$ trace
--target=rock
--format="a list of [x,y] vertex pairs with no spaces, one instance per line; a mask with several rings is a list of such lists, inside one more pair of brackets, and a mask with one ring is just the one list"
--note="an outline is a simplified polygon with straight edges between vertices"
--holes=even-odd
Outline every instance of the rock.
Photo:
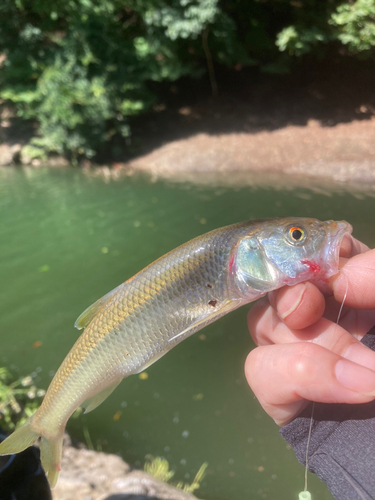
[[54,155],[56,156],[52,156],[45,161],[43,161],[43,165],[45,165],[49,167],[66,167],[70,165],[69,161],[65,158],[64,157],[59,155]]
[[196,496],[186,493],[156,479],[152,476],[142,471],[132,471],[129,465],[124,462],[119,456],[83,449],[78,449],[71,446],[66,446],[63,453],[62,468],[57,486],[53,491],[53,500],[188,500],[196,500]]
[[22,147],[21,144],[17,143],[13,144],[3,143],[4,144],[0,144],[0,166],[6,166],[16,162],[17,157],[18,157]]
[[28,148],[26,145],[20,152],[20,163],[23,165],[31,165],[35,167],[45,166],[52,167],[66,167],[70,165],[67,159],[62,156],[58,155],[52,156],[45,160],[38,158],[33,158],[27,154],[28,152]]
[[[129,495],[136,495],[136,499],[140,500],[153,498],[162,500],[196,500],[196,496],[184,492],[158,480],[145,472],[137,470],[138,471],[133,471],[123,478],[117,478],[112,483],[113,492],[117,494],[112,497],[118,500],[130,500]],[[111,496],[104,500],[111,500]]]

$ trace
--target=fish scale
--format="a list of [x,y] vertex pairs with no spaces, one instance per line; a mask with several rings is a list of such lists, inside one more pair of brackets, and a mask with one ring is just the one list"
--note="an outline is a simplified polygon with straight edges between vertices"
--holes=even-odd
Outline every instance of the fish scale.
[[[348,223],[299,218],[282,218],[244,222],[215,230],[188,242],[162,257],[92,305],[77,319],[76,326],[85,329],[55,374],[41,406],[35,414],[0,445],[0,454],[16,453],[23,450],[41,437],[41,459],[52,487],[57,481],[61,460],[62,438],[67,420],[78,406],[83,405],[88,412],[100,404],[126,376],[142,371],[187,337],[229,312],[264,295],[269,291],[308,279],[324,279],[337,272],[339,243],[344,234],[352,230]],[[301,238],[293,241],[293,234],[297,234]]]
[[[183,336],[169,343],[171,337],[188,328],[190,324],[205,315],[211,314],[212,306],[207,304],[213,297],[213,289],[215,290],[215,299],[227,300],[227,273],[222,270],[226,269],[232,247],[231,240],[238,241],[238,234],[220,229],[207,234],[206,242],[199,238],[190,242],[175,250],[175,259],[168,254],[143,270],[130,280],[122,285],[117,293],[89,324],[70,352],[57,372],[51,385],[51,397],[47,394],[34,422],[35,426],[44,427],[46,415],[49,421],[52,415],[51,408],[55,407],[55,400],[59,400],[59,408],[63,399],[67,414],[91,395],[87,389],[96,388],[102,390],[107,386],[128,375],[142,370],[149,361],[168,351],[188,335]],[[74,392],[66,389],[70,379],[78,382],[74,386]],[[206,288],[206,281],[212,282],[214,289]],[[237,229],[240,234],[248,231],[241,226]],[[121,333],[116,339],[115,331]],[[189,335],[195,333],[193,328]]]

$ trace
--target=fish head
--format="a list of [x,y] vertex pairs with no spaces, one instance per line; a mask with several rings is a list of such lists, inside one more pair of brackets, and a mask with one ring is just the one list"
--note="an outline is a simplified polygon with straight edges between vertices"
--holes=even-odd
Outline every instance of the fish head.
[[280,218],[267,221],[260,221],[249,234],[240,239],[235,251],[233,271],[236,286],[241,296],[251,300],[256,294],[258,296],[286,285],[292,285],[306,280],[321,282],[338,272],[339,253],[340,245],[344,235],[352,233],[352,226],[346,222],[328,221],[322,222],[316,219],[304,218]]

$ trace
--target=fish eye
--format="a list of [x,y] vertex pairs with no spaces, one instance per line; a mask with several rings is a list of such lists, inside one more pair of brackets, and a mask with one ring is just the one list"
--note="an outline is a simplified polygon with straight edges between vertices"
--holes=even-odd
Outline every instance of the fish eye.
[[293,226],[294,227],[290,227],[288,230],[289,239],[294,243],[298,243],[302,242],[305,238],[305,232],[301,227]]

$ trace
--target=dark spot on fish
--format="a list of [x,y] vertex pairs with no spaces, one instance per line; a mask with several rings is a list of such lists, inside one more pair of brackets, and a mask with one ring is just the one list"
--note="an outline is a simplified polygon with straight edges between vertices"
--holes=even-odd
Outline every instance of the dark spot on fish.
[[208,283],[206,283],[206,287],[208,288],[212,288],[212,285]]
[[211,300],[207,303],[213,307],[215,307],[217,303],[217,300]]

